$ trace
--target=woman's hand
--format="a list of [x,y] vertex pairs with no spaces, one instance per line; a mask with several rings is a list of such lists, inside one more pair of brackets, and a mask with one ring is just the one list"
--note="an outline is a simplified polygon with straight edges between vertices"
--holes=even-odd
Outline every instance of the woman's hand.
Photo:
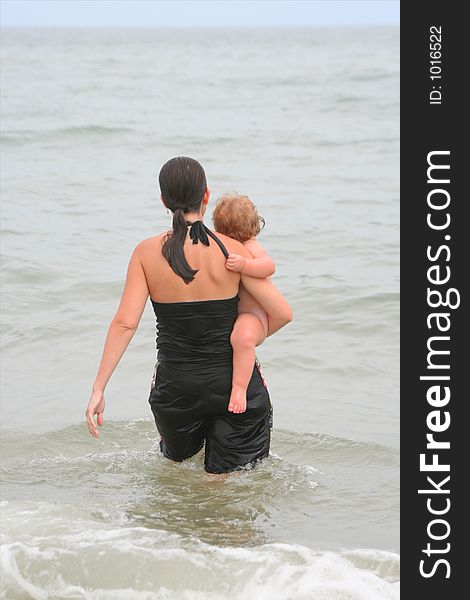
[[105,400],[103,391],[93,391],[90,398],[85,414],[88,428],[90,433],[93,437],[98,438],[100,434],[99,435],[94,418],[95,413],[97,416],[97,423],[100,428],[103,423],[103,415],[105,407]]
[[242,272],[244,268],[246,263],[246,259],[242,256],[238,255],[239,254],[230,253],[226,261],[226,268],[232,271],[238,272]]

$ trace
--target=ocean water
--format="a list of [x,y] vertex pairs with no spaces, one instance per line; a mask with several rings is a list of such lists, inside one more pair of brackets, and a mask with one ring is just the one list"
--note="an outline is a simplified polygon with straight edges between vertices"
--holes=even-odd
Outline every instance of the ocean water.
[[[2,34],[1,170],[2,174],[1,375],[1,519],[2,599],[172,599],[379,600],[399,597],[399,440],[398,433],[399,267],[399,30],[395,27],[276,30],[5,30]],[[99,440],[90,437],[83,417],[109,325],[118,305],[130,254],[139,241],[167,229],[169,218],[159,201],[157,174],[165,160],[179,154],[196,157],[205,167],[213,199],[230,190],[248,193],[267,222],[259,239],[277,263],[275,282],[292,304],[295,320],[259,348],[258,355],[272,397],[274,419],[271,456],[255,469],[232,474],[224,481],[211,481],[204,474],[202,453],[179,465],[159,456],[158,436],[147,400],[155,361],[155,321],[149,300],[139,328],[106,389],[105,421]]]

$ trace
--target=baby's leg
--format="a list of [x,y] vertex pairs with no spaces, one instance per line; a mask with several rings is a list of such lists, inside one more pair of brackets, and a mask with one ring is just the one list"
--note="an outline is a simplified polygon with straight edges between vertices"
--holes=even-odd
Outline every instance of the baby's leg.
[[248,385],[252,375],[255,362],[255,347],[263,342],[266,337],[266,329],[261,319],[255,314],[248,312],[239,313],[230,338],[233,350],[233,364],[232,387],[228,410],[235,413],[240,413],[246,411],[246,393]]

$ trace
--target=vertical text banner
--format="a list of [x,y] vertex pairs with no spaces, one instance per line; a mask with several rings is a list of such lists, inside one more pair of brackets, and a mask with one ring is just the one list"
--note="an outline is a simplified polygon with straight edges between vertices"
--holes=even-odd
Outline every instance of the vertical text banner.
[[463,181],[470,169],[465,163],[469,153],[465,146],[469,130],[468,111],[464,111],[466,80],[470,69],[463,59],[468,53],[462,8],[458,2],[430,2],[423,3],[401,2],[401,462],[402,466],[401,513],[402,598],[450,599],[461,597],[457,591],[466,589],[464,578],[469,572],[463,541],[468,528],[464,511],[470,504],[464,492],[470,471],[464,464],[469,456],[470,435],[467,431],[470,394],[464,387],[464,373],[470,372],[468,332],[468,286],[470,254],[470,225],[465,218],[470,204],[470,193],[463,190]]

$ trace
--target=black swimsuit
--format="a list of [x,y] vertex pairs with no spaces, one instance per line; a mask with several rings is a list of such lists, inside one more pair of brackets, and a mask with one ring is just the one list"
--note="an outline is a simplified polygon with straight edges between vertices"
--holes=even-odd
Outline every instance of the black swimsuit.
[[[228,411],[232,377],[232,350],[230,339],[233,326],[238,314],[238,296],[228,299],[165,303],[156,302],[151,299],[157,322],[157,341],[158,355],[151,387],[149,401],[161,439],[159,448],[166,457],[175,461],[181,461],[197,453],[205,445],[205,471],[213,473],[229,472],[242,467],[248,467],[269,454],[272,424],[272,406],[267,388],[257,360],[247,391],[247,408],[245,412],[236,414]],[[215,240],[225,257],[229,254],[221,241],[200,221],[196,221],[189,232],[194,243],[201,242],[209,246],[208,236]]]

